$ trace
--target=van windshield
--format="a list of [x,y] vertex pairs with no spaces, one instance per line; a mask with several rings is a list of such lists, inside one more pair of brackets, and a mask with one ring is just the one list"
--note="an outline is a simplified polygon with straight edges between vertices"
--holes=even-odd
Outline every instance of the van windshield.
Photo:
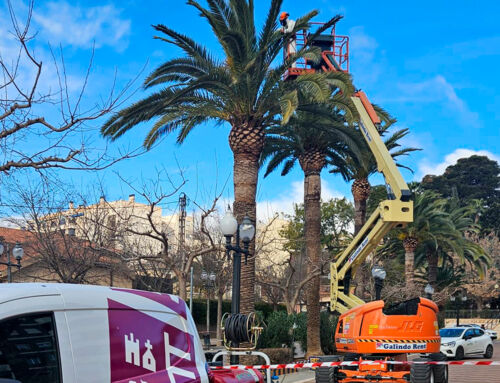
[[447,328],[439,330],[439,332],[440,336],[445,338],[448,337],[448,338],[459,337],[461,336],[464,330],[465,329],[453,329],[455,328],[447,329],[445,329]]

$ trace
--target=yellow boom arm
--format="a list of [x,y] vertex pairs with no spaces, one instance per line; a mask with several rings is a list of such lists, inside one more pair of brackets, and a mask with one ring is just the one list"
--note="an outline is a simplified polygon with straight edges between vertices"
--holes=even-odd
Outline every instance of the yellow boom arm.
[[388,150],[381,138],[375,125],[380,122],[371,104],[364,93],[359,90],[352,99],[360,117],[360,128],[377,162],[378,171],[384,175],[388,194],[388,199],[381,202],[378,207],[358,233],[350,244],[330,265],[331,284],[330,289],[330,310],[342,313],[364,303],[360,298],[351,293],[350,288],[351,277],[366,258],[378,245],[383,237],[393,228],[413,221],[413,203],[410,199],[411,194],[408,187]]

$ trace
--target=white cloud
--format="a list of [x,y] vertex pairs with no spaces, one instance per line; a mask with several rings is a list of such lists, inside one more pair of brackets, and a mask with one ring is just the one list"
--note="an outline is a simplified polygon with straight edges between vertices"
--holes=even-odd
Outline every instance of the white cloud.
[[[304,198],[303,181],[295,181],[287,188],[275,198],[268,200],[257,201],[257,219],[260,221],[266,221],[277,213],[293,214],[293,204],[302,203]],[[343,198],[345,196],[330,187],[327,181],[322,179],[321,199],[324,201],[334,198]]]
[[131,20],[121,18],[121,11],[113,5],[107,5],[83,8],[63,1],[49,2],[45,6],[35,10],[33,14],[33,18],[42,35],[47,38],[52,44],[56,45],[60,43],[72,45],[81,48],[90,48],[94,43],[97,48],[107,45],[119,51],[124,49],[128,46],[128,41],[127,37],[130,32]]
[[477,151],[463,148],[459,148],[447,155],[446,155],[443,162],[436,164],[431,164],[425,160],[419,164],[419,179],[426,175],[430,174],[435,175],[439,175],[443,174],[447,167],[456,164],[458,159],[465,158],[475,155],[485,156],[493,160],[500,162],[500,156],[494,154],[488,151],[484,150],[479,150]]
[[389,101],[403,102],[439,103],[444,105],[456,114],[457,119],[461,124],[465,124],[470,127],[479,127],[479,118],[478,113],[471,111],[468,106],[457,94],[453,86],[442,75],[438,75],[430,79],[421,82],[405,83],[398,83],[399,95],[397,98]]

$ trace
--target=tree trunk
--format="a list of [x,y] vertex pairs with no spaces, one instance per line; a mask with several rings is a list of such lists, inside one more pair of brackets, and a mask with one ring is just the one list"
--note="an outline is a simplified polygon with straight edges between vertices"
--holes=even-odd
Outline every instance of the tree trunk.
[[[353,197],[355,210],[354,219],[355,226],[354,235],[358,233],[366,222],[366,212],[367,200],[371,190],[371,186],[366,178],[359,178],[354,181],[352,185],[351,190]],[[366,275],[366,268],[361,264],[356,271],[354,277],[355,294],[363,298],[365,294],[364,288],[365,290],[366,281],[370,279],[370,275]]]
[[405,284],[408,294],[414,287],[414,270],[415,252],[418,245],[418,239],[411,234],[405,237],[402,242],[405,253]]
[[414,284],[414,262],[415,256],[414,251],[411,250],[413,249],[405,249],[405,283],[407,290],[413,288]]
[[217,346],[221,346],[222,344],[221,322],[222,318],[222,313],[223,297],[223,293],[219,292],[217,294],[217,324],[216,329]]
[[[253,223],[256,224],[256,204],[255,200],[258,176],[258,156],[244,152],[234,152],[234,196],[235,198],[233,208],[235,216],[240,224],[244,216],[248,216]],[[240,312],[247,314],[254,311],[255,291],[255,239],[251,241],[249,249],[250,253],[247,263],[242,260],[240,290]]]
[[[304,204],[305,244],[306,258],[308,261],[307,270],[309,275],[315,272],[320,266],[321,240],[321,181],[319,173],[306,174],[304,184]],[[311,280],[308,284],[307,291],[307,356],[322,354],[320,342],[320,276],[318,275]]]
[[186,293],[187,288],[186,284],[187,284],[185,275],[182,273],[177,273],[176,275],[178,280],[179,292],[179,296],[182,300],[186,301],[187,295],[187,291]]
[[438,261],[438,256],[436,252],[432,252],[427,254],[428,264],[428,283],[435,288],[436,286],[437,279]]
[[355,228],[354,234],[356,235],[360,230],[365,223],[366,221],[366,213],[367,199],[354,199],[354,204],[355,210],[354,219],[355,225],[354,230]]

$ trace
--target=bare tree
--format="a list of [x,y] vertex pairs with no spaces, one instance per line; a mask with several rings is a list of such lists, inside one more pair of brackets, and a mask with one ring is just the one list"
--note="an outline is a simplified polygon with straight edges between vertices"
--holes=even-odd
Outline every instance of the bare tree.
[[158,172],[157,179],[147,182],[138,187],[123,179],[121,180],[141,198],[145,201],[146,211],[139,215],[133,210],[125,213],[115,210],[119,221],[129,223],[124,229],[124,234],[138,238],[142,238],[141,242],[147,239],[156,247],[156,251],[147,253],[142,249],[136,249],[132,251],[124,249],[123,259],[132,267],[140,268],[141,272],[146,273],[150,267],[155,267],[165,273],[172,272],[177,279],[180,297],[186,300],[187,281],[193,261],[197,258],[220,250],[220,245],[214,238],[214,234],[209,228],[208,222],[215,211],[221,193],[215,195],[208,207],[202,206],[195,201],[190,201],[198,208],[198,215],[192,219],[192,233],[190,239],[184,246],[180,246],[179,232],[175,232],[161,217],[161,205],[168,202],[170,198],[178,194],[185,182],[181,173],[181,181],[176,183],[166,174],[168,188],[163,187],[164,183],[162,172]]
[[222,341],[221,324],[223,312],[223,297],[228,292],[231,287],[232,277],[232,265],[231,261],[227,256],[224,250],[224,244],[225,240],[221,233],[212,226],[211,229],[214,233],[213,236],[219,249],[199,258],[198,261],[200,268],[208,273],[212,273],[215,275],[214,286],[214,292],[217,299],[217,331],[216,336],[218,345],[222,345]]
[[304,289],[308,282],[322,273],[321,267],[319,267],[309,274],[305,273],[306,266],[305,255],[301,248],[297,250],[282,245],[287,241],[279,235],[283,232],[276,227],[278,216],[276,215],[263,225],[262,224],[256,239],[256,251],[259,259],[256,276],[257,284],[261,286],[262,293],[275,305],[284,301],[289,314],[293,313]]
[[[111,224],[110,211],[97,204],[91,210],[84,204],[76,208],[66,209],[67,201],[64,197],[59,195],[56,188],[44,182],[40,182],[37,186],[27,187],[18,187],[16,200],[25,206],[21,218],[13,218],[17,224],[24,227],[26,240],[25,246],[27,258],[22,273],[22,278],[40,281],[51,281],[82,284],[91,283],[101,283],[113,285],[113,278],[118,273],[122,276],[127,274],[127,270],[123,266],[116,245],[116,241],[120,234],[115,226]],[[19,207],[14,210],[19,213]]]
[[79,92],[72,92],[62,52],[57,59],[55,52],[51,49],[53,65],[49,72],[54,71],[56,75],[55,84],[46,87],[41,84],[43,75],[47,70],[42,61],[31,48],[36,34],[30,32],[34,1],[30,0],[28,11],[24,25],[20,23],[13,8],[11,1],[7,1],[16,46],[12,49],[0,50],[0,173],[9,174],[15,170],[28,168],[40,171],[49,168],[78,169],[105,169],[120,160],[140,155],[142,150],[119,150],[112,155],[106,148],[92,148],[92,134],[95,129],[91,123],[110,113],[123,102],[134,81],[129,82],[122,90],[116,92],[114,84],[107,95],[99,101],[93,101],[91,106],[85,101],[88,87],[91,80],[90,75],[94,55],[93,51]]

